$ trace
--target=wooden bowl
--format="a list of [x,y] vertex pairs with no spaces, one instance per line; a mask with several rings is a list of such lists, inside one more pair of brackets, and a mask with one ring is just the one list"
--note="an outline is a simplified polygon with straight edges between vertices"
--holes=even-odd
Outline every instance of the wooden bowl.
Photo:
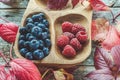
[[[91,24],[92,16],[92,12],[91,10],[89,11],[85,9],[85,7],[80,5],[76,7],[73,10],[72,7],[69,7],[63,10],[56,10],[58,11],[52,10],[48,10],[47,11],[45,2],[40,2],[45,0],[41,0],[39,3],[39,0],[30,0],[30,1],[26,10],[23,16],[22,22],[22,26],[26,25],[25,24],[25,21],[27,17],[32,15],[33,14],[39,13],[42,12],[46,14],[47,20],[48,20],[50,24],[49,29],[50,29],[50,33],[51,37],[50,37],[52,45],[51,47],[50,54],[48,56],[41,60],[33,60],[33,62],[37,64],[50,66],[54,67],[58,66],[56,67],[60,67],[64,68],[67,67],[71,67],[75,65],[79,64],[83,61],[90,55],[91,51]],[[80,53],[79,51],[76,57],[71,59],[67,58],[65,58],[65,57],[61,55],[60,51],[57,46],[56,44],[56,40],[58,36],[60,36],[62,32],[61,25],[64,21],[69,21],[73,23],[79,23],[84,26],[87,32],[88,36],[88,40],[86,44],[85,44],[83,49]],[[25,58],[21,56],[19,52],[18,45],[19,32],[18,32],[14,48],[15,52],[16,55],[21,58]]]

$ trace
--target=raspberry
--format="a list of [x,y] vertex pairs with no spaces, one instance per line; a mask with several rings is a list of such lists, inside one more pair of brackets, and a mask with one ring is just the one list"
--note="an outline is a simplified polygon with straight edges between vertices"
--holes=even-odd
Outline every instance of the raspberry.
[[73,24],[72,31],[73,34],[75,34],[80,31],[85,31],[85,28],[79,24],[77,23],[75,24]]
[[73,24],[69,22],[65,22],[63,23],[62,24],[62,31],[65,32],[71,32]]
[[70,45],[77,51],[81,50],[82,46],[78,40],[77,38],[73,38],[70,42]]
[[63,35],[59,36],[61,37],[58,37],[57,42],[58,47],[62,48],[63,49],[68,43],[69,45],[69,38],[67,36]]
[[76,56],[76,52],[72,46],[68,45],[67,44],[64,48],[64,51],[63,49],[62,53],[65,57],[72,58]]
[[75,37],[75,35],[69,32],[64,32],[63,35],[67,36],[70,40]]
[[76,38],[81,42],[79,43],[85,43],[86,42],[88,37],[86,33],[87,32],[81,31],[80,31],[76,34]]

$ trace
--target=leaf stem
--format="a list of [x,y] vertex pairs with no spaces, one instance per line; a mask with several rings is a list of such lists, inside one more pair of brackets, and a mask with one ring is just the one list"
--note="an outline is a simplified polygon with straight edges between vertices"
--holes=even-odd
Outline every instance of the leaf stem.
[[13,42],[10,48],[9,55],[10,53],[10,60],[12,60],[13,59],[12,54],[13,47],[14,43]]
[[11,22],[1,17],[0,18],[0,19],[8,23]]
[[6,58],[4,54],[3,55],[2,51],[0,51],[0,55],[7,64],[9,63]]

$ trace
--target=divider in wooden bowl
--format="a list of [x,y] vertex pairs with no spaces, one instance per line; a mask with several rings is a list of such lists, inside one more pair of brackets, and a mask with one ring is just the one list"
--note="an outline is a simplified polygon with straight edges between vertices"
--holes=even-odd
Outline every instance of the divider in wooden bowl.
[[[81,6],[74,9],[71,9],[71,8],[58,11],[53,11],[45,10],[45,8],[41,7],[45,5],[45,3],[44,2],[38,3],[39,0],[30,0],[30,1],[26,10],[23,16],[22,22],[21,22],[22,24],[20,25],[24,26],[26,23],[26,18],[34,14],[42,12],[45,13],[46,16],[48,21],[49,21],[50,27],[49,25],[50,35],[51,37],[50,38],[52,43],[50,53],[48,56],[41,60],[33,60],[34,63],[38,65],[44,65],[52,67],[57,67],[55,66],[64,68],[67,67],[71,67],[75,65],[79,64],[83,61],[90,55],[91,51],[91,25],[92,15],[92,11],[85,10],[85,7]],[[78,54],[75,58],[71,59],[66,59],[68,58],[63,57],[58,49],[56,44],[56,40],[57,36],[59,36],[62,32],[62,30],[60,26],[61,26],[62,22],[64,22],[65,21],[69,21],[73,23],[78,23],[85,27],[86,30],[88,35],[88,41],[84,46],[84,48],[80,54]],[[21,56],[18,48],[18,39],[20,34],[18,33],[20,32],[18,32],[14,48],[15,52],[16,55],[21,58],[25,58]]]

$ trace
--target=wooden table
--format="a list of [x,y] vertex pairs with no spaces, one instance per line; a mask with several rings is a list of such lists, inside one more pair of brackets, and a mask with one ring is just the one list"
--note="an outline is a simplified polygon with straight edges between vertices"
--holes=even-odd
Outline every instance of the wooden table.
[[[21,0],[21,2],[17,4],[17,3],[12,6],[7,5],[0,2],[0,17],[2,17],[8,19],[8,20],[13,22],[19,25],[20,26],[21,19],[28,3],[28,0]],[[87,59],[79,65],[78,64],[79,68],[78,69],[74,71],[75,80],[86,80],[84,76],[88,73],[94,70],[94,60],[93,62],[94,52],[93,54],[94,49],[91,53],[91,55],[87,58],[89,59]],[[106,4],[110,6],[114,14],[120,13],[120,0],[113,0],[114,5],[111,6],[112,1],[110,0],[103,0]],[[110,12],[94,12],[93,15],[93,19],[97,18],[98,17],[104,17],[108,19],[112,19],[112,16]],[[9,50],[10,45],[9,44],[5,42],[0,38],[0,50],[4,50],[2,51],[5,52],[7,54]],[[1,23],[4,21],[0,20],[0,24]],[[2,61],[1,57],[0,60],[0,61]],[[1,65],[2,63],[0,62],[0,63]]]

